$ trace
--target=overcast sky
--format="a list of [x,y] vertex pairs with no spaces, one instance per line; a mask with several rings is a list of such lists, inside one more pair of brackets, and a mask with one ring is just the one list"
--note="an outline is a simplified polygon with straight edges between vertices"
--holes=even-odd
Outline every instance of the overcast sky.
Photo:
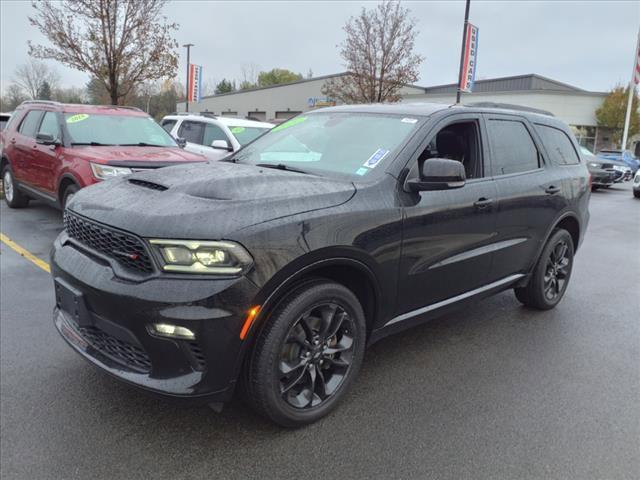
[[[478,78],[485,78],[532,73],[536,73],[589,90],[606,91],[617,83],[629,81],[640,18],[640,1],[488,1],[472,0],[470,21],[479,27]],[[176,37],[180,44],[193,43],[192,63],[204,65],[204,79],[241,78],[242,64],[255,64],[265,70],[277,67],[290,69],[306,75],[310,68],[315,76],[344,71],[337,45],[344,39],[343,25],[350,15],[356,15],[363,6],[371,8],[376,2],[301,1],[297,2],[224,2],[179,0],[168,4],[165,15],[181,25]],[[464,3],[460,1],[433,2],[429,1],[416,2],[404,1],[417,20],[418,36],[415,50],[427,58],[420,69],[419,85],[429,86],[457,81]],[[3,90],[11,79],[14,69],[27,58],[27,40],[46,43],[45,38],[29,24],[27,16],[33,12],[30,2],[0,0],[1,76]],[[58,71],[64,85],[82,86],[89,80],[86,74],[50,62]],[[179,79],[184,82],[185,68],[184,49],[180,48]]]

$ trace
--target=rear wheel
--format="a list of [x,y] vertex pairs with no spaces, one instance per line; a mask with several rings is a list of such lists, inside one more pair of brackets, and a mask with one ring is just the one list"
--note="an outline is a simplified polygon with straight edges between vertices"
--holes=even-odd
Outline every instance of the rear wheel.
[[244,391],[248,401],[255,410],[281,425],[289,427],[301,426],[316,421],[330,412],[344,396],[358,373],[364,356],[366,329],[363,310],[355,295],[348,288],[333,282],[320,280],[301,287],[290,294],[269,317],[261,330],[245,367]]
[[565,229],[557,229],[552,235],[544,249],[533,271],[528,284],[524,287],[515,288],[515,294],[519,301],[527,306],[543,310],[551,309],[557,305],[564,295],[572,272],[574,249],[571,235]]
[[6,164],[3,169],[2,172],[3,185],[5,200],[7,204],[10,208],[19,208],[26,207],[29,202],[29,198],[17,188],[10,165]]

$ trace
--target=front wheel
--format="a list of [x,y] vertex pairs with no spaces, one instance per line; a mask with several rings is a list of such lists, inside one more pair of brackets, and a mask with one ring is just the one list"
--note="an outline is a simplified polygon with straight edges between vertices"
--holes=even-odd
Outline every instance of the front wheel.
[[295,427],[311,423],[328,414],[344,396],[358,373],[364,356],[366,330],[364,313],[356,296],[344,286],[330,281],[320,280],[299,287],[289,295],[264,322],[255,345],[245,366],[244,391],[248,401],[254,409],[282,426]]
[[524,287],[515,288],[515,294],[518,300],[525,305],[536,309],[547,310],[556,306],[562,298],[566,290],[572,271],[574,252],[573,240],[569,232],[563,229],[556,229],[548,241],[533,271],[528,284]]

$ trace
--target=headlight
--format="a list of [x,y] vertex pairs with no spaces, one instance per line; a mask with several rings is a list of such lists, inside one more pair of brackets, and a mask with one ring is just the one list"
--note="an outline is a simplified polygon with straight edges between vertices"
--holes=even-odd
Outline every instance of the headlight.
[[131,168],[122,167],[118,167],[93,163],[91,163],[91,168],[93,173],[95,177],[101,180],[105,180],[111,178],[119,176],[131,174],[132,172]]
[[602,166],[603,165],[598,163],[592,162],[591,161],[588,165],[594,168],[601,168]]
[[228,275],[238,275],[247,271],[253,263],[253,259],[244,247],[234,242],[226,241],[200,241],[152,239],[148,241],[159,251],[163,264],[163,271],[171,272]]

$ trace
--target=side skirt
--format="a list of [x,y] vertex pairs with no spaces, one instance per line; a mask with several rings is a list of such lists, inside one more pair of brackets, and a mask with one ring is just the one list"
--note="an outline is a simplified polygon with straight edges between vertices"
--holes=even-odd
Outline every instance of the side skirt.
[[409,312],[402,314],[391,319],[385,323],[385,325],[373,331],[369,340],[369,345],[389,335],[420,324],[449,312],[457,309],[468,303],[471,303],[511,287],[519,281],[525,278],[525,274],[517,273],[483,286]]

